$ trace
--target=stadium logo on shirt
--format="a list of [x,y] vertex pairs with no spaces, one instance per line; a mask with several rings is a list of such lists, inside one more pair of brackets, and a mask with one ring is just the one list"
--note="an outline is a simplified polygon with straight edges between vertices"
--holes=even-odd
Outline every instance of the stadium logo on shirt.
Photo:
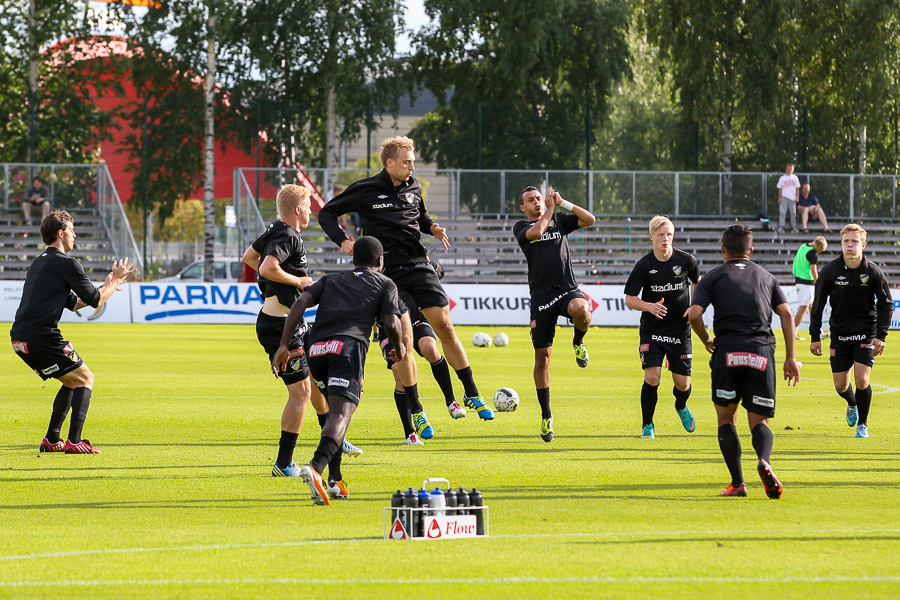
[[677,276],[681,274],[682,268],[681,266],[674,266],[673,269],[674,274]]
[[561,233],[558,231],[547,231],[539,238],[531,241],[532,244],[544,241],[555,240],[561,239]]
[[393,204],[391,203],[383,203],[379,204],[373,204],[372,207],[374,209],[389,208],[393,208]]
[[677,291],[685,289],[685,282],[681,282],[674,284],[672,283],[668,283],[664,285],[651,285],[650,287],[651,291],[660,293],[672,291]]

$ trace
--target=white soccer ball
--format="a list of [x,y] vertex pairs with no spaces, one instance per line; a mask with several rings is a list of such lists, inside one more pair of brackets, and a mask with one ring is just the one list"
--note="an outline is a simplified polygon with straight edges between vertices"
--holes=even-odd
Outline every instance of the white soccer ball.
[[513,412],[518,408],[519,402],[519,397],[516,391],[508,387],[502,387],[494,395],[493,401],[495,408],[498,412]]
[[482,332],[478,332],[473,335],[472,340],[472,344],[477,347],[490,347],[492,343],[492,338],[487,334]]
[[501,332],[496,334],[493,338],[493,342],[494,346],[501,347],[507,346],[509,343],[509,338],[507,334]]

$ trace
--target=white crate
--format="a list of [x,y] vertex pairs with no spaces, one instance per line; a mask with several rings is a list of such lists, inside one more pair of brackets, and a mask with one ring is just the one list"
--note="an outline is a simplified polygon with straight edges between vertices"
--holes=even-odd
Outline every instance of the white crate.
[[[385,507],[384,512],[383,529],[384,539],[454,539],[489,535],[489,510],[487,505],[464,507],[421,507],[417,508],[405,507]],[[419,517],[422,521],[422,531],[415,536],[403,526],[401,515],[407,515],[407,523],[414,523]],[[423,483],[422,488],[426,490],[429,483],[446,482],[448,492],[450,488],[449,480],[442,478],[428,478]],[[478,534],[478,515],[482,518],[482,532]]]

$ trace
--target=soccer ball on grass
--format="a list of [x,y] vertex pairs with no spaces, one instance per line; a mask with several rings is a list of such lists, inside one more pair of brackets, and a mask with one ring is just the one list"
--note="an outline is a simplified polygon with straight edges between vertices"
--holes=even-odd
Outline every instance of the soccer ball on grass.
[[472,344],[477,347],[487,347],[491,346],[492,342],[491,337],[487,334],[482,332],[478,332],[473,335],[472,340]]
[[519,404],[519,397],[516,391],[509,387],[505,387],[499,389],[494,395],[493,401],[495,408],[498,412],[512,412],[516,410]]
[[509,338],[507,334],[501,332],[494,335],[493,342],[494,346],[499,347],[503,347],[509,345]]

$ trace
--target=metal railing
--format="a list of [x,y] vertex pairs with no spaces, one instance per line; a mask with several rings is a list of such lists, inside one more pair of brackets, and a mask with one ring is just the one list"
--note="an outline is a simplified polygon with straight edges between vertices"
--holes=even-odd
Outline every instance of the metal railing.
[[[416,176],[422,184],[426,202],[431,212],[452,217],[463,216],[503,216],[520,214],[518,200],[521,190],[529,184],[539,188],[554,187],[566,198],[585,206],[598,216],[650,216],[658,214],[696,218],[720,217],[755,218],[761,214],[778,218],[777,182],[782,173],[742,172],[503,170],[417,169]],[[802,182],[809,182],[828,217],[842,220],[897,220],[898,175],[866,175],[811,173],[797,175]],[[296,182],[300,174],[324,197],[335,180],[346,185],[379,170],[353,169],[331,170],[318,168],[302,169],[249,169],[236,169],[235,179],[246,182],[239,199],[237,186],[234,200],[255,205],[264,221],[275,215],[274,198],[281,185]]]
[[95,213],[100,216],[115,255],[121,257],[128,256],[136,260],[136,268],[141,271],[143,264],[143,257],[135,240],[127,217],[106,164],[92,165],[36,163],[2,163],[2,200],[4,209],[8,210],[20,201],[36,176],[40,178],[49,191],[48,199],[54,209]]

